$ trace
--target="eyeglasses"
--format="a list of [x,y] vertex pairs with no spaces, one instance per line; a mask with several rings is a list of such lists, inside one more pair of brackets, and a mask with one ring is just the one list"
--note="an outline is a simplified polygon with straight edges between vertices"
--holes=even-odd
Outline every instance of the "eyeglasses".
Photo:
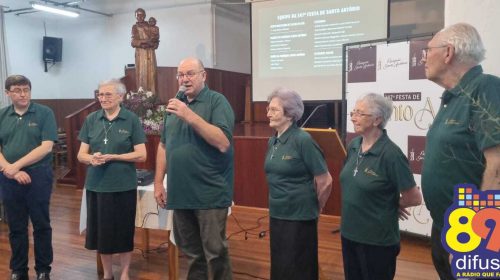
[[447,45],[442,45],[442,46],[426,47],[421,50],[424,51],[426,56],[427,56],[428,52],[429,54],[430,49],[437,48],[444,48],[449,46]]
[[266,112],[271,112],[273,114],[280,112],[281,110],[277,108],[271,107],[266,107]]
[[372,116],[372,114],[367,114],[356,111],[352,111],[351,113],[350,111],[350,116],[351,118],[355,116],[356,117]]
[[103,98],[107,99],[111,99],[113,97],[113,93],[105,92],[107,93],[100,93],[96,94],[96,97],[99,99]]
[[176,77],[178,81],[179,80],[180,80],[184,78],[185,77],[190,80],[191,79],[196,75],[200,73],[206,72],[204,70],[200,70],[202,71],[194,72],[191,71],[185,74],[183,73],[177,73]]
[[16,88],[12,90],[9,90],[9,92],[13,93],[18,95],[22,93],[27,94],[28,94],[32,91],[31,90],[30,88]]

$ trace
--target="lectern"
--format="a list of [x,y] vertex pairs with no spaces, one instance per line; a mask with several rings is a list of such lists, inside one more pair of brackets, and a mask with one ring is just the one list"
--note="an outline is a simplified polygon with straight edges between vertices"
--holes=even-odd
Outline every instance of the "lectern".
[[329,172],[333,178],[332,192],[323,211],[324,212],[332,213],[337,216],[341,216],[341,191],[339,179],[340,172],[346,157],[346,150],[341,141],[340,137],[335,129],[327,129],[305,128],[304,130],[308,132],[318,144],[323,151],[328,167]]

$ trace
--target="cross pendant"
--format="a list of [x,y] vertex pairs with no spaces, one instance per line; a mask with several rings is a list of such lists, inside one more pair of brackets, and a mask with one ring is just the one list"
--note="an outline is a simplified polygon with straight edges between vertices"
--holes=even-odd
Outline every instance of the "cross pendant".
[[108,139],[106,138],[104,138],[104,144],[106,145],[108,141]]
[[353,176],[357,176],[356,175],[358,172],[357,166],[354,170]]

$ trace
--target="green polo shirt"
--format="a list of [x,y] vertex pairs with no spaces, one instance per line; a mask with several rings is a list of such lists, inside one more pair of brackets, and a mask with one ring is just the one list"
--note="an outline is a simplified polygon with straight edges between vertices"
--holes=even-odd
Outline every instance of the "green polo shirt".
[[[103,154],[123,154],[135,151],[133,146],[147,142],[141,123],[135,114],[123,107],[122,106],[117,117],[111,121],[106,118],[104,110],[99,110],[88,115],[79,134],[79,140],[89,145],[90,149],[89,153],[101,152]],[[131,190],[137,188],[137,180],[135,163],[122,161],[111,161],[99,166],[88,165],[85,185],[85,189],[96,192],[119,192]],[[107,134],[107,144],[104,143],[105,134]]]
[[314,176],[325,174],[328,170],[323,154],[320,148],[308,133],[300,128],[294,123],[279,137],[275,136],[270,138],[264,166],[269,189],[269,207],[270,217],[288,220],[312,220],[317,218],[319,214],[319,208],[317,196],[315,189]]
[[500,78],[482,73],[482,66],[475,66],[465,74],[457,85],[452,89],[444,91],[440,108],[427,134],[425,156],[422,173],[422,187],[424,199],[427,207],[430,211],[433,220],[433,224],[437,229],[441,230],[443,226],[445,210],[452,204],[454,186],[463,183],[470,183],[480,187],[485,167],[483,152],[486,148],[492,147],[500,144],[499,112],[500,108]]
[[164,121],[164,129],[161,136],[161,142],[165,144],[167,156],[167,193],[167,209],[212,209],[229,207],[232,203],[234,174],[233,173],[233,143],[232,134],[234,126],[234,113],[226,98],[221,94],[211,90],[205,86],[196,97],[187,105],[191,110],[207,122],[221,129],[229,140],[231,146],[226,153],[222,153],[203,139],[193,128],[173,114],[167,115]]
[[[411,188],[416,185],[406,157],[397,145],[390,140],[384,130],[383,134],[371,148],[360,156],[358,154],[362,141],[362,137],[357,137],[349,144],[347,158],[340,175],[342,195],[342,206],[341,235],[348,239],[360,243],[382,246],[396,245],[400,240],[398,213],[400,192]],[[354,176],[355,166],[358,166],[358,173]]]
[[[57,130],[56,123],[53,111],[49,107],[31,102],[27,110],[22,116],[16,113],[13,105],[4,108],[0,110],[0,142],[1,152],[5,158],[9,163],[13,163],[26,155],[36,148],[41,145],[42,141],[57,141]],[[48,153],[42,160],[24,168],[29,168],[52,164],[52,153]]]

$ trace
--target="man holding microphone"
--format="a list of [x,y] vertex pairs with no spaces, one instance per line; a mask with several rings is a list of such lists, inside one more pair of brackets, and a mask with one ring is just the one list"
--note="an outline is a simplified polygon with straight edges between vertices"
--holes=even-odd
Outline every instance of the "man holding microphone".
[[[173,215],[174,235],[177,245],[187,255],[189,263],[187,279],[207,279],[210,274],[210,279],[232,279],[231,266],[225,233],[228,209],[231,205],[233,193],[233,147],[232,134],[234,126],[234,113],[227,100],[222,94],[211,90],[205,85],[206,75],[202,62],[196,58],[185,58],[178,66],[177,78],[180,90],[176,97],[169,100],[162,133],[156,159],[155,198],[160,206],[175,210]],[[167,172],[168,196],[164,191],[163,180]]]

